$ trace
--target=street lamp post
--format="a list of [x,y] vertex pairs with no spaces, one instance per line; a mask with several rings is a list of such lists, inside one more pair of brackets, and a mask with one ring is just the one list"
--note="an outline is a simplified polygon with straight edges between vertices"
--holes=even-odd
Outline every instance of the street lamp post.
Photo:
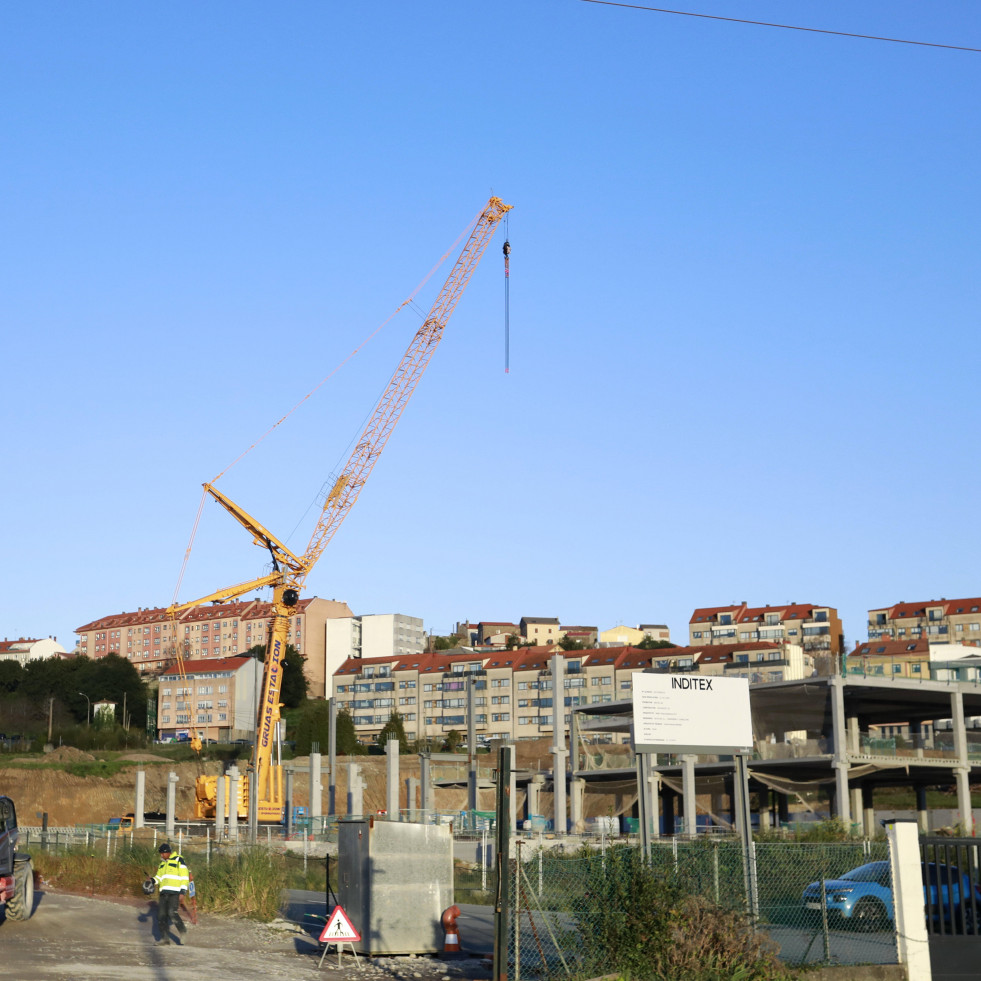
[[81,691],[76,692],[86,698],[87,704],[87,727],[90,726],[90,709],[91,705],[89,696]]

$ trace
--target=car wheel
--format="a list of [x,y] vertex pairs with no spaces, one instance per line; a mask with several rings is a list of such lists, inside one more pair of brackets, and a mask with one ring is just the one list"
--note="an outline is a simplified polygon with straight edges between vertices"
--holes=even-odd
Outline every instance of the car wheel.
[[34,884],[32,861],[28,860],[15,860],[13,872],[14,873],[15,887],[14,895],[9,899],[6,905],[6,914],[8,919],[15,921],[21,921],[29,919],[33,912],[34,898]]
[[855,929],[865,932],[875,932],[885,928],[887,921],[886,911],[882,903],[873,898],[864,897],[856,903],[851,915],[850,921]]

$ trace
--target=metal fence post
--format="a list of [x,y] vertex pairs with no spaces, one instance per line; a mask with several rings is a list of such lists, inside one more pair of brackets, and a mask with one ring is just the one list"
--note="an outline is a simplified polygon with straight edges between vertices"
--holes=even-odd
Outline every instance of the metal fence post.
[[509,864],[511,833],[511,766],[514,749],[510,744],[499,748],[496,796],[496,819],[497,837],[495,855],[497,871],[493,965],[493,981],[507,981],[508,968],[507,945],[507,919],[510,907],[509,886]]
[[516,843],[515,877],[513,890],[514,900],[512,907],[514,911],[514,945],[515,949],[514,960],[514,981],[520,981],[520,925],[522,906],[521,902],[520,881],[522,866],[522,848],[523,842],[519,839]]

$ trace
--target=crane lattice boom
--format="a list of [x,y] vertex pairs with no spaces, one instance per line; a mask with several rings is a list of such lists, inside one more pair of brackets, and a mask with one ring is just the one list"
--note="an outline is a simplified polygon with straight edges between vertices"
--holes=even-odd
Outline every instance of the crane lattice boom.
[[[221,590],[192,602],[171,605],[167,611],[172,617],[204,602],[226,600],[265,586],[273,587],[272,616],[259,699],[256,740],[248,779],[256,781],[257,819],[280,821],[284,804],[282,768],[278,758],[278,724],[280,719],[283,658],[289,634],[290,618],[299,601],[299,589],[356,500],[438,345],[444,328],[478,264],[499,220],[512,208],[493,196],[478,218],[474,228],[423,325],[417,331],[341,473],[328,495],[304,556],[297,557],[267,529],[209,483],[204,490],[235,517],[252,536],[255,543],[268,549],[273,563],[273,572]],[[215,817],[217,778],[202,775],[196,783],[196,817]],[[183,651],[178,644],[175,649],[178,671],[184,680]],[[273,748],[277,747],[277,760],[273,762]]]
[[427,318],[414,337],[361,435],[351,456],[327,497],[320,519],[302,559],[303,569],[293,580],[296,585],[300,584],[316,562],[355,502],[441,340],[444,328],[478,264],[498,222],[511,207],[494,196],[479,217],[473,232],[457,260]]

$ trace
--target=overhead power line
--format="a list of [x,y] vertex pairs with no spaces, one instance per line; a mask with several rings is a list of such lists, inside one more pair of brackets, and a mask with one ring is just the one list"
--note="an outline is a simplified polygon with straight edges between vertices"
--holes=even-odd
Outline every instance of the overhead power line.
[[975,53],[981,53],[981,48],[946,44],[916,40],[847,32],[731,17],[626,3],[615,0],[580,0],[588,3],[691,17],[757,26],[762,26],[829,35],[953,50]]

